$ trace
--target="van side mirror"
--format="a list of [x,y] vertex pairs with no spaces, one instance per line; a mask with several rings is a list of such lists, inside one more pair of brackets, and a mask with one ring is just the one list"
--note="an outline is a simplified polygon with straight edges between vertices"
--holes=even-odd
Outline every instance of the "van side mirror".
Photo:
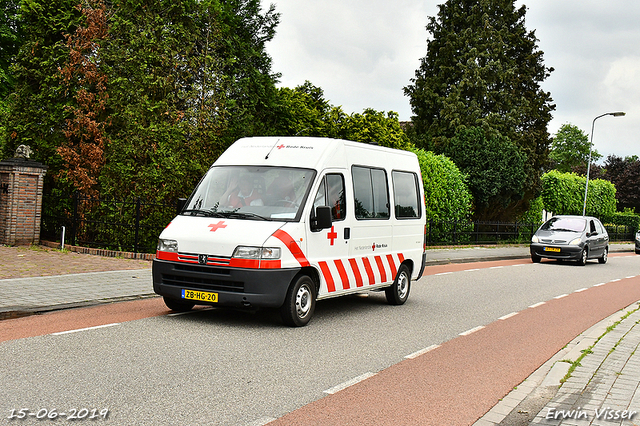
[[324,229],[331,228],[332,224],[331,208],[328,206],[317,206],[315,212],[315,216],[312,220],[311,225],[312,230],[319,230]]
[[187,199],[185,198],[179,198],[177,199],[176,210],[176,214],[180,214],[184,208],[186,204]]

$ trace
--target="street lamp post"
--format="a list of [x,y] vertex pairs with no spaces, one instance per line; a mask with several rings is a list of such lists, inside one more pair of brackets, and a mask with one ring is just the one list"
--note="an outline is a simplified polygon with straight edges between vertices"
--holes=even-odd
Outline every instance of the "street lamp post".
[[624,116],[626,112],[611,112],[602,114],[594,118],[592,123],[592,127],[590,139],[589,152],[588,163],[586,177],[585,191],[583,207],[583,216],[585,216],[586,210],[586,203],[588,190],[589,176],[590,171],[591,155],[593,139],[593,135],[594,131],[595,121],[599,118],[610,115],[616,117]]

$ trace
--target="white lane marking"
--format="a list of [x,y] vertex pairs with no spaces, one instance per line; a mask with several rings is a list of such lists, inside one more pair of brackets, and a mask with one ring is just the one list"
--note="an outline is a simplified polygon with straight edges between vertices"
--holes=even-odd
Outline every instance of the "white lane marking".
[[535,308],[543,305],[547,302],[540,302],[533,305],[530,305],[529,308]]
[[569,295],[567,294],[562,294],[553,298],[556,299],[560,299],[565,297]]
[[464,272],[468,272],[477,271],[481,270],[479,268],[475,268],[473,269],[469,269],[462,271]]
[[355,378],[333,387],[322,392],[329,394],[334,394],[340,391],[356,384],[362,381],[375,375],[377,373],[367,372]]
[[276,420],[276,418],[268,417],[263,417],[258,419],[247,424],[245,425],[248,426],[263,426]]
[[497,319],[501,320],[505,320],[514,316],[518,314],[518,312],[512,312],[512,313],[505,315]]
[[635,275],[633,276],[627,276],[626,279],[629,279],[637,277]]
[[444,273],[439,273],[435,274],[435,276],[448,275],[454,273],[452,272],[442,272]]
[[176,312],[165,315],[171,317],[184,315],[188,314],[192,314],[200,312],[202,312],[214,309],[214,307],[208,307],[210,308],[205,308],[194,310],[187,311],[181,312]]
[[461,336],[467,336],[471,334],[484,328],[484,326],[478,326],[476,327],[466,331],[459,334]]
[[604,283],[601,283],[593,285],[593,287],[597,287],[605,285],[607,283],[602,282]]
[[415,352],[404,357],[406,359],[413,359],[421,355],[438,348],[441,345],[437,345],[435,344],[428,347]]
[[495,266],[493,267],[488,268],[490,269],[500,269],[505,267],[503,266]]
[[612,283],[615,282],[621,281],[621,279],[615,279],[610,281],[608,281]]
[[580,288],[582,289],[575,290],[575,293],[583,292],[584,291],[588,289],[589,288],[584,287],[586,288]]
[[59,332],[51,333],[51,335],[62,335],[67,334],[84,331],[98,329],[108,327],[116,326],[120,324],[121,323],[112,323],[110,324],[102,325],[78,329],[70,330]]

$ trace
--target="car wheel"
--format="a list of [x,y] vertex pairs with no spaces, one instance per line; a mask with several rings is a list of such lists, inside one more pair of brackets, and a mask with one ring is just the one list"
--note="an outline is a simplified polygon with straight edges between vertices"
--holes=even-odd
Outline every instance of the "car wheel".
[[308,275],[301,275],[294,279],[288,291],[284,302],[280,310],[282,320],[284,324],[293,327],[298,327],[305,326],[310,320],[314,313],[316,301],[316,287],[314,282]]
[[600,264],[604,264],[607,262],[608,258],[608,247],[606,247],[603,253],[603,254],[598,260]]
[[399,269],[393,284],[385,289],[385,293],[387,301],[390,305],[401,305],[405,303],[408,298],[410,290],[411,280],[409,268],[403,264]]
[[532,253],[531,258],[532,262],[535,263],[540,263],[541,261],[541,257],[533,254]]
[[178,299],[172,298],[163,295],[164,304],[170,309],[177,312],[186,312],[191,310],[196,303],[183,301]]
[[635,247],[635,252],[636,254],[640,254],[640,249],[636,248]]
[[586,247],[581,252],[579,260],[577,261],[578,265],[583,266],[585,265],[588,259],[588,251]]

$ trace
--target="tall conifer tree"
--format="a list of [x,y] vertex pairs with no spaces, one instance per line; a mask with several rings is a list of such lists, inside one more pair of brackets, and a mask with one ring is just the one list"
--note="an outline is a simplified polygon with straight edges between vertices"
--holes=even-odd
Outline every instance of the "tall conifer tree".
[[504,220],[523,209],[540,189],[540,177],[548,160],[549,145],[551,141],[547,126],[552,117],[551,113],[555,108],[550,95],[539,86],[553,70],[543,64],[543,52],[538,49],[535,32],[525,29],[525,6],[516,9],[514,0],[449,0],[440,6],[436,17],[431,17],[426,29],[430,34],[427,53],[404,93],[409,97],[414,115],[412,119],[416,145],[439,152],[445,152],[448,143],[459,131],[472,127],[482,128],[488,138],[503,136],[515,143],[526,157],[525,168],[526,180],[523,193],[506,201],[505,214],[499,216]]

